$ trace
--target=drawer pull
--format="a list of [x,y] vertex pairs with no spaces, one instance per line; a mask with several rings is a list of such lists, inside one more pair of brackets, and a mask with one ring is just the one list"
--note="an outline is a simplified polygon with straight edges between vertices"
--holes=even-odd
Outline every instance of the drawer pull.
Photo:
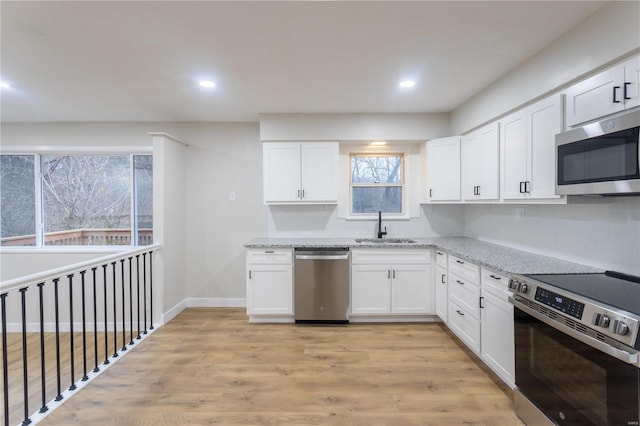
[[249,270],[249,279],[252,279],[252,272],[253,271]]
[[268,254],[273,254],[274,252],[274,250],[265,250],[265,253]]
[[459,280],[456,280],[457,283],[461,285],[464,285],[465,283]]
[[493,275],[490,275],[490,278],[497,280],[501,280],[501,278]]
[[441,274],[441,282],[442,284],[446,284],[445,278],[445,274]]
[[439,252],[438,250],[437,255],[444,255],[444,253],[443,252]]
[[464,316],[464,313],[459,310],[456,310],[456,311],[459,315]]
[[482,295],[479,299],[479,308],[484,308],[483,301],[484,297]]
[[464,262],[459,260],[456,260],[456,262],[460,264],[464,264]]

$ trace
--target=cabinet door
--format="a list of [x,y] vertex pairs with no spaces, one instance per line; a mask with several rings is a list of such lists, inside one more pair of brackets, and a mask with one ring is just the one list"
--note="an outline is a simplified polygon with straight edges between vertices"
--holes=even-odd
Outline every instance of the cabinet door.
[[460,160],[460,136],[456,136],[445,138],[432,140],[427,143],[427,189],[430,201],[460,201]]
[[481,164],[481,172],[478,191],[477,190],[478,198],[485,200],[495,200],[499,199],[499,126],[497,122],[484,127],[478,132],[481,148],[480,156],[476,160]]
[[624,81],[623,96],[626,95],[624,100],[626,109],[640,105],[640,57],[634,57],[623,64],[624,68]]
[[390,288],[391,276],[391,270],[390,266],[384,265],[352,265],[351,300],[351,310],[352,314],[372,314],[389,313],[391,310],[391,292]]
[[502,188],[502,199],[521,199],[525,197],[524,190],[524,183],[527,179],[527,136],[526,115],[524,109],[508,116],[500,120],[501,160]]
[[462,196],[465,201],[477,199],[476,195],[477,189],[481,184],[482,176],[482,143],[481,136],[477,131],[471,134],[465,135],[462,139],[461,146],[462,158],[461,162],[462,176]]
[[436,270],[435,281],[434,285],[435,287],[436,309],[436,313],[446,324],[448,320],[448,300],[447,275],[447,269],[437,265]]
[[514,336],[513,305],[494,296],[483,291],[483,304],[481,330],[481,357],[507,384],[513,388],[515,380],[514,373]]
[[337,192],[338,142],[306,142],[301,144],[302,172],[302,201],[312,201],[337,202]]
[[293,314],[293,288],[292,265],[265,265],[263,264],[247,266],[247,313],[250,315],[256,314],[263,315],[268,315]]
[[556,173],[555,160],[555,134],[562,132],[562,95],[556,95],[530,106],[526,109],[527,121],[527,138],[529,158],[527,165],[528,169],[527,173],[528,177],[526,185],[527,197],[533,199],[542,199],[561,198],[555,194],[555,177]]
[[623,94],[623,88],[625,68],[624,65],[620,65],[602,72],[571,87],[567,91],[566,108],[566,121],[567,126],[572,126],[623,110],[624,109]]
[[431,289],[429,275],[430,270],[429,265],[392,265],[392,283],[391,302],[392,300],[391,312],[401,314],[419,314],[432,313],[431,304]]
[[301,192],[301,174],[300,143],[263,143],[263,168],[264,190],[264,199],[265,203],[290,202],[295,202],[300,200]]

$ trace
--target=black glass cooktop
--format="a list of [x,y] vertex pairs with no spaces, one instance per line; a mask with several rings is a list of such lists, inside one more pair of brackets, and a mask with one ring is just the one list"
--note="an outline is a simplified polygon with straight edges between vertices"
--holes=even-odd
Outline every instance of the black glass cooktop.
[[536,280],[556,287],[591,299],[640,316],[640,277],[632,276],[609,271],[601,274],[534,274],[526,276]]

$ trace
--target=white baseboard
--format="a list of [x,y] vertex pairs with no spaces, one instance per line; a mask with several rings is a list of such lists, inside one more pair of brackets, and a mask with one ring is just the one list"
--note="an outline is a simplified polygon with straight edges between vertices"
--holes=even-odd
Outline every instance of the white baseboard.
[[246,298],[186,298],[186,306],[189,307],[246,307]]
[[181,312],[187,307],[186,299],[184,299],[166,312],[162,315],[162,324],[165,324],[171,320]]

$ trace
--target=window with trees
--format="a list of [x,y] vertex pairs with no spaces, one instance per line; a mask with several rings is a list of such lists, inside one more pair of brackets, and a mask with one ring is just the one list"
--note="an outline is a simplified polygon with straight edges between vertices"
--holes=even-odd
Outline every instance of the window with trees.
[[39,155],[4,155],[0,155],[1,246],[59,246],[147,245],[152,243],[153,208],[152,189],[152,155],[77,155],[73,154]]
[[355,215],[364,215],[376,213],[380,211],[388,214],[403,214],[404,184],[404,154],[351,154],[351,169],[350,189],[351,199],[351,213]]

